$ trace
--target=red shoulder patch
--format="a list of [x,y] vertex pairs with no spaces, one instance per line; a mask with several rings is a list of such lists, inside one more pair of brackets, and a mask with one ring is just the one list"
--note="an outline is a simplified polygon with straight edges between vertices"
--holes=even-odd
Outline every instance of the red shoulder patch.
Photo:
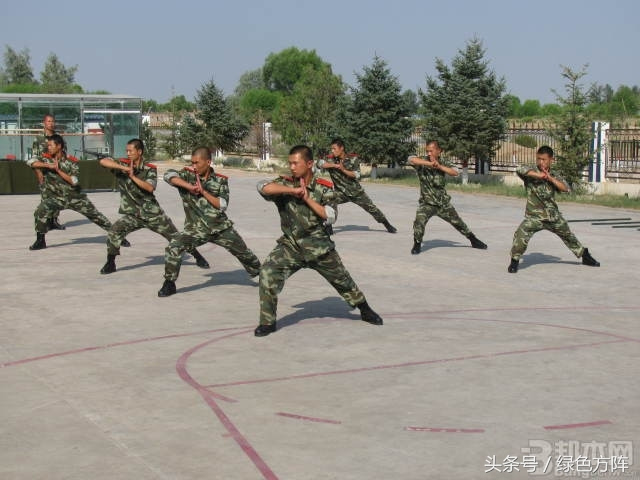
[[218,173],[214,174],[218,177],[226,179],[230,178],[229,177],[225,175]]
[[79,161],[80,160],[76,157],[71,155],[67,155],[67,159],[75,163],[78,163]]
[[50,159],[53,157],[48,153],[44,153],[43,155],[42,153],[42,157]]
[[317,177],[316,182],[322,185],[330,188],[334,188],[334,186],[333,182],[324,178],[318,178]]
[[127,158],[119,158],[118,161],[127,165],[130,165],[131,161]]
[[149,163],[145,163],[144,165],[152,169],[157,169],[157,166],[155,164]]

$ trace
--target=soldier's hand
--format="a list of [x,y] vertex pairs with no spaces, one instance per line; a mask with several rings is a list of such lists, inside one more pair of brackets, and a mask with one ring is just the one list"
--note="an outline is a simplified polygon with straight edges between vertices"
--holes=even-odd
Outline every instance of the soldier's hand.
[[300,187],[302,190],[300,198],[304,200],[306,200],[308,197],[308,192],[306,187],[306,183],[304,179],[305,178],[300,178]]

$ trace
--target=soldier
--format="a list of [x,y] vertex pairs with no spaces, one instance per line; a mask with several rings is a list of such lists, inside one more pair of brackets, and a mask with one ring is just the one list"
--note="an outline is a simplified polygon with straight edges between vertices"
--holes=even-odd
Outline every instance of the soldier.
[[335,186],[336,192],[336,201],[338,204],[352,202],[359,206],[372,215],[376,221],[383,224],[389,233],[397,233],[396,228],[389,223],[385,216],[369,197],[364,190],[359,181],[360,175],[359,160],[350,158],[346,155],[344,142],[340,139],[334,139],[331,144],[332,159],[318,161],[317,166],[323,170],[327,170]]
[[[47,138],[52,135],[55,134],[56,122],[54,115],[50,114],[45,114],[43,121],[43,130],[42,134],[37,136],[33,143],[32,150],[32,157],[41,157],[42,155],[47,153]],[[49,230],[65,230],[65,226],[59,223],[59,211],[55,211],[48,220],[48,224]],[[46,191],[43,186],[44,184],[44,177],[40,169],[33,169],[36,176],[37,182],[42,196],[46,194]]]
[[[120,254],[120,245],[127,246],[126,237],[129,233],[143,228],[147,228],[161,235],[169,241],[178,230],[160,206],[153,192],[157,185],[157,166],[143,161],[144,145],[140,139],[130,139],[126,146],[127,159],[116,160],[109,158],[102,158],[99,163],[104,167],[110,169],[115,174],[118,188],[121,196],[119,212],[123,216],[114,223],[108,234],[107,245],[107,261],[100,271],[101,274],[109,274],[116,271],[115,257]],[[195,257],[197,266],[201,268],[209,268],[209,264],[195,248],[188,251]]]
[[34,212],[35,222],[35,227],[37,238],[34,244],[29,247],[30,250],[38,250],[46,248],[45,235],[50,228],[48,220],[54,212],[66,209],[70,209],[80,213],[102,228],[108,231],[111,227],[111,222],[101,213],[95,207],[84,192],[82,192],[78,181],[79,170],[78,159],[66,154],[64,140],[59,134],[53,134],[47,141],[48,153],[41,157],[28,159],[27,164],[33,168],[41,171],[44,177],[42,201]]
[[175,284],[180,270],[182,253],[208,242],[214,243],[226,249],[239,260],[251,277],[257,276],[260,271],[260,262],[233,227],[225,212],[229,201],[229,189],[227,176],[216,174],[211,166],[211,150],[206,147],[198,147],[193,151],[191,161],[192,166],[179,171],[169,169],[164,176],[165,181],[177,188],[181,196],[186,215],[184,231],[175,235],[165,250],[165,280],[158,293],[158,297],[166,297],[177,293]]
[[554,158],[553,148],[546,146],[541,146],[536,153],[536,168],[521,165],[517,170],[517,174],[524,182],[527,193],[527,201],[524,220],[515,232],[511,252],[511,261],[508,269],[508,273],[517,273],[520,259],[526,250],[530,239],[535,232],[545,229],[559,236],[565,244],[578,258],[582,258],[582,264],[599,268],[600,263],[591,256],[587,248],[582,245],[570,230],[567,222],[561,214],[555,201],[555,191],[566,192],[570,190],[565,182],[558,178],[551,168]]
[[325,229],[325,224],[335,223],[335,194],[332,183],[313,174],[313,159],[311,149],[303,144],[290,149],[288,161],[292,176],[258,183],[258,190],[265,199],[275,203],[280,215],[283,234],[277,241],[277,245],[264,262],[260,274],[259,284],[260,314],[259,326],[254,331],[255,336],[265,336],[276,331],[276,317],[277,297],[284,285],[286,279],[302,268],[312,268],[322,275],[351,306],[360,310],[362,320],[375,325],[383,325],[383,319],[370,308],[363,293],[359,289],[344,266],[334,244]]
[[437,141],[432,141],[427,144],[427,159],[416,156],[408,157],[408,163],[416,169],[420,184],[421,195],[413,226],[414,238],[414,244],[411,250],[411,254],[420,254],[425,227],[431,217],[437,216],[449,223],[463,235],[470,240],[472,248],[487,249],[487,245],[478,239],[471,231],[460,217],[455,209],[451,204],[451,199],[445,188],[445,175],[458,176],[458,170],[449,162],[441,158],[442,150]]

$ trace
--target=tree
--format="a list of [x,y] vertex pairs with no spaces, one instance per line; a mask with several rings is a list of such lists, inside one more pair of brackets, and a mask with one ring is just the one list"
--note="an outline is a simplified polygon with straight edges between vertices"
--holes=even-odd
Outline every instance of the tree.
[[150,158],[154,158],[156,153],[157,147],[157,139],[148,123],[143,122],[141,132],[141,139],[143,142],[145,148],[144,151],[145,157]]
[[161,111],[172,112],[191,112],[195,110],[195,103],[188,101],[184,95],[178,95],[172,97],[168,103],[160,105]]
[[519,97],[509,94],[505,95],[505,100],[508,106],[508,114],[507,114],[509,118],[517,118],[521,117],[521,111],[522,105]]
[[357,86],[351,89],[352,97],[346,104],[348,109],[342,120],[347,124],[343,126],[349,149],[358,153],[364,160],[374,163],[386,163],[390,165],[404,161],[413,150],[413,145],[406,141],[414,128],[402,101],[401,87],[397,77],[393,76],[385,61],[375,55],[371,66],[363,68],[363,73],[356,74]]
[[203,139],[206,145],[212,149],[229,150],[236,148],[247,133],[248,127],[235,118],[230,107],[225,98],[221,90],[219,90],[212,79],[206,83],[198,90],[195,101],[197,110],[196,114],[196,118],[202,122],[203,128]]
[[254,70],[248,71],[242,74],[234,91],[234,96],[241,97],[245,95],[248,91],[258,89],[263,89],[267,87],[264,81],[262,67]]
[[204,137],[204,132],[202,124],[198,123],[194,117],[190,114],[184,114],[178,128],[179,147],[181,154],[187,154],[191,152],[200,145],[207,143]]
[[427,92],[420,91],[424,117],[424,131],[427,138],[437,140],[448,153],[464,161],[468,161],[472,157],[476,157],[476,172],[481,173],[480,161],[492,158],[506,129],[506,117],[509,111],[510,98],[504,94],[506,88],[504,78],[498,79],[495,73],[488,68],[488,62],[484,60],[485,51],[480,40],[475,38],[467,42],[465,50],[459,50],[450,68],[440,59],[435,60],[439,79],[427,77]]
[[22,85],[23,84],[32,84],[36,83],[31,65],[30,64],[30,54],[28,49],[24,49],[18,53],[13,50],[10,46],[6,45],[4,56],[4,61],[5,65],[4,69],[6,78],[8,84]]
[[291,94],[296,83],[301,77],[305,67],[311,66],[315,70],[320,70],[328,65],[316,54],[315,50],[300,50],[295,47],[290,47],[278,53],[273,53],[269,54],[262,69],[264,85],[271,90],[283,92],[286,94]]
[[565,90],[565,96],[562,96],[554,90],[553,91],[557,98],[558,102],[562,107],[562,112],[547,129],[551,137],[555,140],[556,148],[555,158],[557,159],[557,167],[565,181],[575,189],[579,189],[582,182],[582,172],[589,162],[588,146],[591,139],[590,124],[586,108],[587,102],[587,97],[583,87],[579,82],[581,78],[586,76],[586,64],[579,72],[565,66],[562,67],[562,77],[566,79]]
[[527,99],[522,105],[520,111],[522,117],[535,117],[540,116],[541,112],[541,106],[539,100],[531,99]]
[[329,65],[317,70],[308,64],[290,95],[283,98],[277,113],[274,117],[274,126],[282,135],[283,140],[287,143],[292,144],[304,143],[310,146],[316,154],[321,149],[328,147],[335,132],[336,105],[338,98],[344,95],[345,87],[340,77],[333,74]]
[[281,96],[278,92],[274,92],[263,88],[248,90],[240,99],[239,106],[239,112],[248,123],[253,121],[254,117],[258,114],[267,121],[271,120],[274,113],[277,109],[281,100]]
[[418,113],[419,108],[419,104],[418,97],[415,91],[410,89],[406,89],[402,94],[403,109],[408,116],[412,116]]
[[75,82],[74,78],[78,68],[77,65],[72,67],[65,67],[55,54],[51,53],[46,60],[42,71],[40,75],[41,84],[45,93],[69,93],[83,91]]

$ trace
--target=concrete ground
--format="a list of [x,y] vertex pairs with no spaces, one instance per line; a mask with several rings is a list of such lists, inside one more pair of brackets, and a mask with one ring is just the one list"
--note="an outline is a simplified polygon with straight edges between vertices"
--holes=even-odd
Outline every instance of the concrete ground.
[[[229,253],[210,243],[200,249],[213,268],[202,271],[187,257],[173,297],[156,297],[163,280],[164,238],[144,229],[128,236],[132,244],[117,260],[118,272],[105,276],[98,273],[106,258],[105,233],[77,213],[66,210],[60,216],[68,229],[47,234],[47,250],[28,251],[34,239],[32,215],[38,195],[0,197],[1,310],[0,371],[0,478],[14,480],[191,479],[396,480],[558,477],[571,470],[581,478],[607,477],[640,478],[640,299],[640,232],[635,228],[616,228],[577,221],[570,226],[603,267],[583,267],[558,238],[545,231],[535,235],[516,275],[506,273],[513,233],[523,217],[525,200],[453,193],[453,203],[472,230],[490,246],[486,251],[471,249],[467,240],[438,218],[429,222],[421,255],[411,255],[412,227],[418,194],[414,188],[364,184],[371,197],[399,230],[392,236],[355,204],[341,205],[334,239],[343,261],[385,324],[380,327],[364,323],[317,273],[305,269],[289,279],[279,299],[278,332],[262,339],[252,335],[258,319],[258,286]],[[264,260],[280,234],[276,207],[260,198],[254,189],[260,175],[229,171],[231,192],[228,214],[251,249]],[[640,218],[639,212],[561,203],[566,219]],[[184,216],[177,192],[162,181],[157,198],[180,229]],[[119,197],[115,192],[90,192],[89,197],[108,218],[116,220]]]

